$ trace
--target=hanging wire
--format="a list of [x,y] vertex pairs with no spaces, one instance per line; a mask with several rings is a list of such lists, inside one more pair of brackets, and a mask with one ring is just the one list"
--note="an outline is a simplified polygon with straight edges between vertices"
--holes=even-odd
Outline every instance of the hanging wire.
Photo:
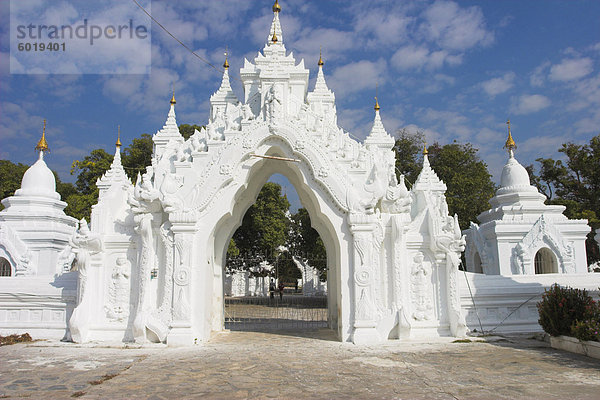
[[[164,26],[149,13],[137,0],[132,0],[143,12],[165,32],[193,55],[209,66],[218,71],[222,73],[224,72],[223,69],[218,68],[210,62],[199,55],[174,35]],[[238,79],[235,76],[234,79]]]

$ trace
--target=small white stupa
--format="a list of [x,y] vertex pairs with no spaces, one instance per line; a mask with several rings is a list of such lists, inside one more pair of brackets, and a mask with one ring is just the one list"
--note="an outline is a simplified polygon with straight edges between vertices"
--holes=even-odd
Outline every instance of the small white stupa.
[[0,212],[0,262],[10,268],[3,268],[3,276],[53,276],[62,272],[62,268],[58,263],[59,254],[66,248],[77,226],[77,219],[66,215],[63,210],[68,204],[60,200],[60,196],[56,191],[56,183],[54,175],[44,161],[44,153],[48,151],[48,145],[45,136],[45,119],[42,136],[35,149],[39,152],[39,158],[25,173],[22,179],[21,188],[16,191],[15,195],[2,200],[5,209]]
[[508,137],[505,146],[510,156],[502,171],[500,188],[490,202],[492,208],[482,213],[477,217],[481,225],[471,222],[471,226],[466,232],[466,247],[465,254],[467,271],[502,276],[553,273],[571,274],[587,272],[587,264],[585,244],[586,236],[590,230],[586,220],[572,220],[563,215],[565,207],[561,205],[545,205],[545,196],[538,192],[537,188],[531,185],[528,172],[514,157],[514,151],[517,147],[512,137],[509,119],[508,124]]

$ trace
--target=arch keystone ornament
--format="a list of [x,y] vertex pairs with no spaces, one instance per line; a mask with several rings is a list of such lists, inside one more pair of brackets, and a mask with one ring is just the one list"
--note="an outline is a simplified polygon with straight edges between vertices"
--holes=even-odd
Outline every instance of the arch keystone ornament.
[[[411,191],[395,172],[394,139],[386,132],[377,102],[373,125],[363,144],[355,140],[338,125],[334,93],[328,88],[321,56],[314,90],[309,90],[309,69],[287,52],[279,16],[281,8],[277,2],[266,44],[253,61],[245,60],[240,72],[244,94],[238,98],[231,88],[228,67],[224,69],[221,84],[211,97],[207,126],[184,141],[177,127],[174,96],[164,126],[154,136],[152,163],[133,185],[123,177],[119,156],[103,179],[99,200],[92,213],[92,231],[103,242],[105,251],[91,255],[93,265],[100,265],[88,274],[87,285],[98,306],[90,306],[86,340],[162,341],[170,345],[189,345],[209,339],[211,332],[223,330],[223,281],[227,244],[266,181],[275,173],[283,174],[294,185],[327,251],[329,324],[340,340],[363,344],[411,336],[463,335],[464,331],[458,303],[457,267],[464,240],[456,228],[456,219],[448,215],[444,185],[430,167],[426,155],[422,172]],[[128,318],[106,318],[106,304],[114,309],[115,287],[113,279],[116,260],[132,269],[121,284],[130,283],[130,292],[119,291],[120,304]]]

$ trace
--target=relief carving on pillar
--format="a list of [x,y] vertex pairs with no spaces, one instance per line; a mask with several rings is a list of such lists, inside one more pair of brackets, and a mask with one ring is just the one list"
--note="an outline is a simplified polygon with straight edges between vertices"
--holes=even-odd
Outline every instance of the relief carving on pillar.
[[131,264],[125,256],[119,256],[116,261],[116,265],[113,269],[111,276],[111,281],[109,285],[107,302],[104,308],[107,319],[112,322],[122,322],[128,319],[130,306],[129,300],[130,284]]
[[432,318],[433,304],[433,291],[431,279],[432,269],[429,263],[424,262],[424,256],[421,252],[417,252],[413,258],[413,262],[411,270],[411,299],[413,299],[413,303],[414,311],[412,315],[414,319],[418,321],[429,320]]

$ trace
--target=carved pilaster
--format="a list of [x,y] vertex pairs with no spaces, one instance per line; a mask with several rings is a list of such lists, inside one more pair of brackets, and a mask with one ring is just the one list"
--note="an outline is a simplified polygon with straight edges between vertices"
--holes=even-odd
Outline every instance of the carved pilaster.
[[410,336],[411,325],[409,316],[410,312],[410,289],[407,269],[407,263],[405,259],[406,249],[406,232],[410,218],[404,214],[395,214],[391,216],[392,230],[392,246],[393,250],[392,265],[392,281],[393,304],[394,311],[398,313],[398,330],[397,334],[398,338]]
[[168,345],[189,345],[193,343],[193,339],[191,313],[192,271],[193,259],[192,244],[194,235],[196,231],[196,214],[192,211],[178,211],[170,214],[169,218],[172,225],[171,229],[173,233],[174,248],[173,277],[173,289],[171,330],[167,338]]
[[354,344],[361,344],[379,342],[380,338],[376,329],[375,310],[375,306],[373,296],[373,267],[371,264],[374,238],[375,218],[374,214],[353,213],[349,215],[348,219],[353,238],[353,253],[352,263],[354,294],[354,331],[352,336]]

